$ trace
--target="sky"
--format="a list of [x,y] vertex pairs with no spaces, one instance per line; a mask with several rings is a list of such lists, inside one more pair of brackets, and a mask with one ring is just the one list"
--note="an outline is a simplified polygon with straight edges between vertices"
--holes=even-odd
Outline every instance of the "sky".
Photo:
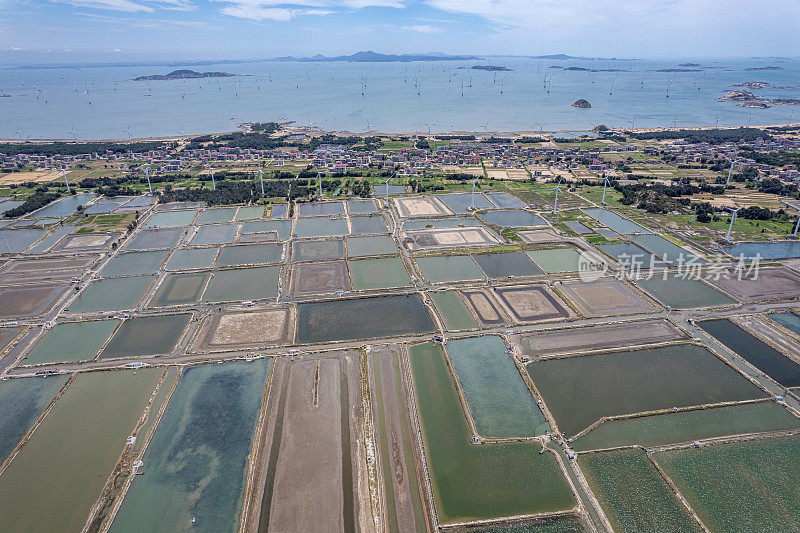
[[535,55],[557,53],[591,57],[674,58],[800,56],[800,41],[796,33],[800,20],[800,0],[507,0],[296,0],[290,4],[280,0],[0,0],[0,64],[24,63],[267,58],[281,56],[339,55],[369,50],[386,53],[437,53],[490,55]]

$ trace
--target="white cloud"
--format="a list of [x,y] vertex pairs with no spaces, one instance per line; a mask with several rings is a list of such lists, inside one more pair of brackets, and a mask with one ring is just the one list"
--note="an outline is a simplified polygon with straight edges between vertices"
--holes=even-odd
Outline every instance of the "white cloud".
[[407,0],[297,0],[290,2],[283,0],[211,0],[231,4],[219,10],[224,14],[231,16],[256,20],[260,21],[264,20],[287,21],[299,16],[322,16],[346,10],[358,10],[370,7],[404,8]]
[[86,7],[90,8],[112,10],[126,12],[153,12],[154,8],[128,0],[50,0],[54,2],[69,4],[78,7]]
[[401,30],[402,29],[406,31],[415,32],[425,34],[431,34],[440,33],[444,31],[443,29],[438,27],[427,25],[408,25],[406,26],[401,26]]

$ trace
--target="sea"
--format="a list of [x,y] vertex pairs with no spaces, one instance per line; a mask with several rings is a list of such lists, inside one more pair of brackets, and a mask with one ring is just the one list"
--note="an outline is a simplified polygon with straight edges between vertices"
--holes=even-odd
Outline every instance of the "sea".
[[[180,66],[148,65],[127,66],[43,67],[0,66],[0,138],[93,140],[161,137],[235,131],[243,123],[269,121],[287,122],[329,131],[408,133],[543,131],[564,131],[563,136],[578,135],[602,123],[612,128],[657,127],[737,126],[800,123],[800,106],[785,105],[762,109],[745,108],[719,98],[742,82],[768,82],[772,87],[751,92],[766,98],[800,98],[800,59],[777,58],[670,60],[561,60],[514,57],[493,57],[478,61],[396,62],[381,63],[269,61]],[[136,76],[164,74],[179,68],[232,73],[235,77],[158,81],[133,81]],[[471,69],[475,65],[504,66],[508,71],[493,72]],[[590,110],[571,106],[579,98],[591,103]],[[689,62],[702,67],[679,67]],[[690,72],[670,72],[669,69],[686,69]]]

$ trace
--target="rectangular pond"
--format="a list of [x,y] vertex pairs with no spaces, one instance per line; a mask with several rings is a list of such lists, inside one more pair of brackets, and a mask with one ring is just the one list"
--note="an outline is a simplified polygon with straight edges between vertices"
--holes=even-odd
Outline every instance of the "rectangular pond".
[[31,365],[60,362],[81,361],[94,359],[119,324],[120,320],[101,320],[97,321],[90,321],[58,324],[46,332],[22,361],[23,365]]
[[550,249],[533,250],[526,252],[531,259],[544,271],[550,273],[571,272],[578,271],[580,263],[581,257],[579,252],[572,248],[556,248]]
[[698,322],[698,326],[708,333],[748,362],[785,387],[792,387],[800,385],[800,365],[726,318]]
[[629,242],[617,243],[600,244],[596,247],[613,258],[624,267],[633,270],[640,270],[645,274],[652,267],[656,268],[669,266],[669,264],[663,261],[654,254],[649,252],[636,244]]
[[298,217],[309,217],[322,216],[339,215],[344,214],[344,206],[342,202],[336,201],[332,201],[328,202],[317,202],[298,204]]
[[165,531],[196,530],[214,532],[238,530],[244,497],[245,483],[250,462],[251,445],[267,379],[270,360],[258,360],[253,362],[234,362],[221,365],[205,365],[189,367],[183,373],[142,459],[144,476],[135,476],[111,527],[111,532]]
[[299,343],[313,343],[405,335],[420,335],[433,332],[435,328],[427,309],[418,294],[340,300],[298,304],[298,327],[297,338]]
[[635,283],[664,305],[679,309],[705,307],[733,305],[736,301],[699,280],[675,274],[668,274],[666,278],[658,272],[652,278],[639,280]]
[[182,226],[186,226],[190,224],[196,213],[196,210],[176,210],[172,211],[164,211],[155,213],[145,222],[145,227],[150,228],[154,227],[158,228],[163,227]]
[[691,344],[536,361],[528,364],[527,369],[561,431],[566,437],[572,437],[590,425],[604,417],[656,410],[740,400],[763,398],[766,394],[703,347]]
[[63,197],[58,200],[34,212],[31,216],[36,218],[51,217],[65,217],[70,215],[76,211],[78,207],[87,203],[96,197],[97,194],[85,192]]
[[502,192],[486,192],[485,194],[498,208],[523,208],[527,205],[522,201],[508,193]]
[[376,214],[372,215],[350,216],[351,230],[351,234],[375,234],[388,233],[388,227],[382,215]]
[[47,232],[43,229],[22,229],[12,230],[4,229],[0,231],[0,253],[20,253],[29,247]]
[[543,272],[531,259],[528,255],[521,251],[516,251],[505,253],[494,253],[476,254],[472,257],[484,273],[489,278],[497,278],[519,276],[529,276],[543,274]]
[[470,280],[485,280],[484,275],[471,256],[465,255],[457,256],[436,256],[420,257],[416,258],[416,262],[424,278],[430,282],[437,283]]
[[407,287],[412,285],[410,278],[403,261],[399,256],[391,257],[374,258],[348,261],[348,266],[354,290],[385,289],[399,287]]
[[378,209],[374,200],[370,199],[349,199],[347,202],[347,209],[350,214],[360,214],[377,213]]
[[288,240],[291,227],[291,221],[284,219],[278,219],[276,220],[259,220],[244,222],[241,228],[241,233],[246,234],[254,233],[275,232],[280,240]]
[[781,312],[777,313],[773,313],[769,314],[769,318],[793,332],[800,335],[800,316],[791,312]]
[[241,206],[236,214],[235,220],[240,221],[258,219],[264,218],[265,211],[265,207],[261,205],[255,205],[251,206]]
[[658,235],[652,234],[644,235],[632,235],[631,240],[640,246],[654,253],[666,262],[676,265],[699,264],[707,264],[708,262],[700,256]]
[[283,245],[276,243],[269,243],[267,244],[260,244],[229,246],[222,247],[217,262],[217,266],[238,266],[242,265],[272,263],[281,261],[283,252]]
[[539,442],[517,442],[498,444],[472,445],[472,435],[457,392],[440,347],[429,343],[410,346],[409,354],[416,398],[437,515],[442,524],[570,509],[576,504],[571,491],[552,453],[539,453],[541,446]]
[[74,313],[83,313],[113,311],[134,309],[148,288],[155,278],[154,276],[143,276],[139,277],[133,277],[102,279],[91,283],[83,291],[68,307],[68,311]]
[[122,370],[78,374],[47,416],[0,477],[0,521],[6,531],[81,531],[92,506],[98,498],[124,447],[126,439],[134,429],[162,373],[162,369],[147,368],[134,371]]
[[364,236],[362,237],[346,237],[347,257],[354,257],[374,255],[393,254],[399,253],[395,240],[388,236]]
[[693,509],[711,531],[723,533],[737,533],[749,531],[800,531],[800,486],[797,482],[797,473],[800,469],[800,436],[792,436],[761,439],[654,453],[653,459],[663,468]]
[[721,436],[796,429],[800,428],[800,419],[793,415],[784,407],[773,401],[764,401],[736,405],[676,412],[624,419],[608,420],[575,441],[571,445],[574,450],[579,451],[637,445],[648,447],[694,441]]
[[313,218],[302,218],[298,220],[294,229],[294,236],[302,237],[341,236],[349,234],[347,220],[344,218],[315,217]]
[[344,241],[340,238],[335,239],[314,240],[306,241],[292,241],[291,246],[291,255],[292,261],[306,261],[332,259],[340,259],[344,258]]
[[202,298],[202,302],[214,303],[275,298],[277,294],[278,278],[280,267],[275,266],[249,268],[225,270],[215,272],[208,284]]
[[503,227],[533,227],[547,224],[542,218],[524,210],[496,210],[483,213],[479,216],[490,224]]
[[169,254],[169,250],[157,250],[153,251],[120,253],[111,260],[101,272],[102,277],[127,276],[154,274],[158,272],[162,264]]
[[197,303],[210,277],[210,272],[197,272],[194,273],[167,274],[164,278],[148,304],[148,307],[162,307],[174,305],[184,305]]
[[446,328],[451,331],[456,330],[470,329],[478,327],[478,323],[466,308],[457,291],[449,291],[445,292],[434,292],[429,294],[444,322]]
[[469,208],[473,207],[473,197],[475,209],[485,209],[494,207],[492,203],[485,197],[481,193],[476,191],[474,196],[470,193],[455,193],[434,195],[436,198],[446,206],[454,213],[467,213]]
[[651,233],[648,229],[627,219],[612,211],[605,209],[594,208],[590,209],[584,209],[585,213],[594,218],[606,226],[615,231],[622,234]]
[[126,247],[126,250],[140,250],[164,248],[174,248],[182,238],[185,230],[182,226],[178,228],[172,228],[140,231]]
[[185,313],[161,316],[142,316],[126,320],[123,323],[113,336],[100,355],[100,359],[120,358],[170,354],[175,347],[192,317],[191,313]]
[[205,268],[210,268],[214,263],[219,248],[188,248],[184,249],[178,249],[173,252],[165,266],[166,270],[172,271]]
[[641,532],[646,531],[680,533],[702,532],[700,525],[694,520],[656,468],[650,461],[645,451],[640,449],[628,449],[582,455],[578,456],[578,463],[589,484],[615,531],[624,532]]
[[479,435],[498,438],[531,437],[545,434],[550,427],[519,373],[512,357],[507,353],[505,344],[500,337],[491,335],[450,340],[446,346],[446,350],[457,376]]
[[200,212],[194,224],[204,224],[225,222],[229,222],[233,221],[237,211],[237,207],[224,207],[220,208],[208,208]]
[[200,226],[195,234],[191,239],[191,245],[202,245],[225,244],[233,243],[237,228],[237,224],[215,224]]

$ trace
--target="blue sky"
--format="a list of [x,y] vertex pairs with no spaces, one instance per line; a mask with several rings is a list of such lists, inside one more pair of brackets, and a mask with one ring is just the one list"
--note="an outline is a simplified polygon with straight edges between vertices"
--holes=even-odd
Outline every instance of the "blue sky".
[[132,61],[148,59],[260,58],[285,55],[346,54],[368,49],[388,53],[414,53],[427,52],[534,55],[551,53],[611,57],[707,57],[800,56],[800,41],[796,34],[800,19],[800,0],[499,0],[296,0],[292,3],[271,0],[0,0],[0,62],[39,61]]

